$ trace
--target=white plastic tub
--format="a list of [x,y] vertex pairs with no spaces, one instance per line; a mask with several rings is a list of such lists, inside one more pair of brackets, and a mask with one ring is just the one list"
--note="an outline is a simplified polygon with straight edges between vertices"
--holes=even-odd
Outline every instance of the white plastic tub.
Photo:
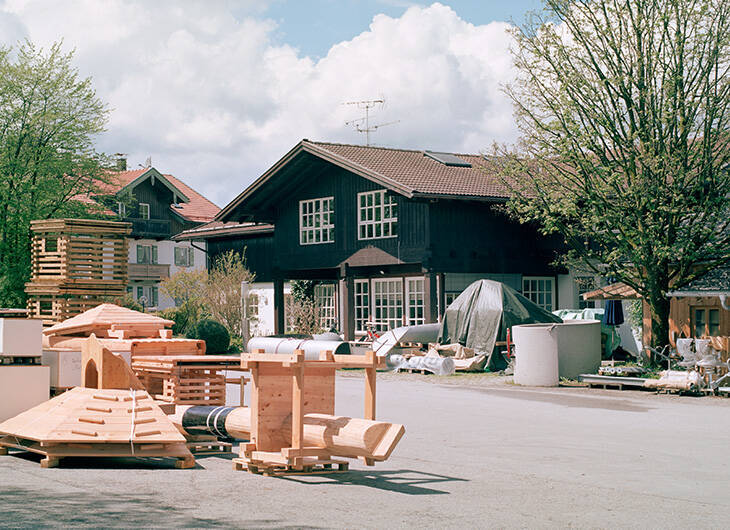
[[575,379],[580,373],[596,373],[600,365],[601,357],[600,320],[568,320],[561,324],[556,323],[519,325],[512,328],[516,355],[514,379],[516,384],[534,386],[556,386],[561,377]]

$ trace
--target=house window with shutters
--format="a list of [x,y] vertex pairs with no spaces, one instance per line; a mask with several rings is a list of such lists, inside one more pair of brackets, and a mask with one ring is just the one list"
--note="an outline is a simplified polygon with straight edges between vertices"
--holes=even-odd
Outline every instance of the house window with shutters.
[[190,267],[194,266],[194,252],[193,248],[189,247],[175,247],[174,252],[174,261],[176,266],[185,267]]
[[334,242],[334,197],[323,198],[299,201],[300,241],[301,245],[328,243]]
[[156,245],[137,245],[137,264],[158,264],[158,250]]

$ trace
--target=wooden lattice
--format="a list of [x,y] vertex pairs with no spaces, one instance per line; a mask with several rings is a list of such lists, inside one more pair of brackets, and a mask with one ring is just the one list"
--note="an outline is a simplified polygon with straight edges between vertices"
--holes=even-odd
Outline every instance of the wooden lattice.
[[31,279],[26,285],[29,314],[35,318],[43,318],[47,323],[59,322],[92,308],[99,304],[105,297],[116,297],[125,295],[128,276],[128,237],[131,232],[131,224],[122,222],[78,219],[52,219],[30,222],[33,235],[31,250]]

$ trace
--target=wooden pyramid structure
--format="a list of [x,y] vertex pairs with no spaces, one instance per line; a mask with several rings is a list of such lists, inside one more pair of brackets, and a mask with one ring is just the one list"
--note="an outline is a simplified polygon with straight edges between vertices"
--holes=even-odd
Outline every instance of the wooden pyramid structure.
[[98,337],[102,337],[123,339],[135,337],[155,337],[170,338],[172,334],[170,328],[174,323],[173,321],[112,304],[104,303],[55,325],[45,329],[43,333],[47,336],[72,335],[83,335],[87,336],[93,333]]
[[146,391],[132,390],[100,389],[77,387],[0,424],[0,449],[7,455],[7,448],[14,448],[41,454],[46,457],[41,461],[41,467],[56,467],[63,457],[168,457],[177,458],[176,467],[187,468],[194,466],[194,458],[187,448],[184,438]]
[[38,453],[46,456],[41,462],[42,467],[56,467],[61,458],[74,456],[85,457],[177,457],[176,468],[194,467],[194,458],[186,446],[186,440],[148,393],[123,359],[104,347],[92,333],[82,351],[82,378],[86,387],[77,387],[0,424],[0,450],[7,455],[7,448],[14,448]]

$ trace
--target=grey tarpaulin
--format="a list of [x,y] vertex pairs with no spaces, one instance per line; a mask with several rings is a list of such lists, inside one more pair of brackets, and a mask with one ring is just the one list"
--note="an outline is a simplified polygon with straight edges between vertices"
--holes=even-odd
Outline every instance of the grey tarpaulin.
[[510,287],[500,282],[488,280],[480,280],[473,283],[462,292],[447,309],[440,330],[438,340],[440,344],[458,343],[464,346],[474,349],[477,355],[484,353],[488,356],[486,368],[493,371],[506,368],[506,361],[500,354],[494,355],[496,341],[506,341],[507,329],[519,324],[561,322],[560,318],[546,311]]

